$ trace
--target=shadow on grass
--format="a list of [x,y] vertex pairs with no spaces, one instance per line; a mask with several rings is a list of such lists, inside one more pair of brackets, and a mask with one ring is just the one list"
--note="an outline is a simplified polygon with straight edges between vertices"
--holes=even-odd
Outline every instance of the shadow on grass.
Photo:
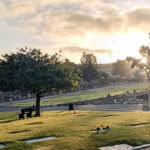
[[72,113],[69,113],[65,114],[59,114],[62,116],[66,116],[71,114]]
[[18,119],[12,119],[14,120],[10,120],[0,121],[0,125],[2,123],[10,123],[16,121],[18,121]]
[[79,115],[76,116],[87,116],[85,115],[81,115],[83,114]]
[[59,112],[55,112],[58,113],[64,113],[64,111],[57,111]]
[[34,125],[43,124],[43,122],[35,122],[33,123],[29,123],[25,125]]
[[15,134],[19,133],[28,132],[32,130],[19,130],[21,131],[17,131],[9,132],[9,134]]
[[146,123],[141,123],[133,124],[129,124],[129,126],[134,126],[132,127],[141,126],[148,125],[149,122],[144,122]]
[[120,115],[105,115],[103,116],[100,117],[109,117],[118,116]]

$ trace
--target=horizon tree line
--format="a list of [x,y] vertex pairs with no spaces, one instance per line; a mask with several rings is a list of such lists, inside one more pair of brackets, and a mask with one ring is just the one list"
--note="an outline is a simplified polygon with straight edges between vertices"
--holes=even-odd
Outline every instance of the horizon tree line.
[[[61,91],[59,90],[67,91],[71,91],[77,89],[82,78],[86,81],[91,82],[91,80],[95,80],[102,77],[107,80],[108,78],[108,74],[102,71],[98,71],[96,67],[97,65],[97,61],[96,57],[92,54],[87,54],[84,52],[81,58],[81,63],[82,64],[78,65],[72,62],[68,58],[62,61],[60,53],[56,53],[52,55],[45,54],[39,49],[29,49],[27,47],[19,49],[16,53],[5,54],[0,61],[0,91],[12,91],[31,92],[36,95],[36,116],[40,116],[40,102],[42,94],[54,90]],[[128,70],[131,70],[131,68],[138,68],[142,70],[146,73],[148,79],[150,82],[150,50],[149,46],[140,46],[139,52],[142,57],[146,59],[146,63],[142,63],[141,59],[136,59],[132,57],[127,57],[125,61],[130,62],[130,66],[127,67],[123,61],[119,60],[114,64],[115,69],[114,74],[120,71],[121,74],[127,74]]]

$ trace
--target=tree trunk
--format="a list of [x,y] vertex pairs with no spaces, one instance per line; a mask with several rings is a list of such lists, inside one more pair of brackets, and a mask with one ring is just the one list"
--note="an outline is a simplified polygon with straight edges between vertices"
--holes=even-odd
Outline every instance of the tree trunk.
[[35,116],[37,117],[40,116],[40,97],[41,99],[39,91],[36,95],[36,112]]

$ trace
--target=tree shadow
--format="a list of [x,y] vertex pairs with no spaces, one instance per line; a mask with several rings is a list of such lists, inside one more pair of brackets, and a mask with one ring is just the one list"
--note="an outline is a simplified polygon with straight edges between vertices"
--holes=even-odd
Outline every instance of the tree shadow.
[[117,115],[105,115],[103,116],[100,117],[108,117],[119,116]]
[[18,119],[12,119],[14,120],[10,120],[0,121],[0,125],[2,123],[8,123],[16,121],[18,121]]
[[85,115],[81,115],[83,114],[79,115],[76,116],[87,116]]
[[134,127],[139,126],[143,126],[148,124],[150,122],[146,122],[144,123],[139,123],[133,124],[129,124],[129,126],[133,126]]
[[25,129],[27,130],[23,130],[17,131],[9,132],[9,134],[15,134],[20,133],[32,131],[30,130]]
[[29,123],[25,125],[34,125],[43,124],[43,122],[35,122],[33,123]]

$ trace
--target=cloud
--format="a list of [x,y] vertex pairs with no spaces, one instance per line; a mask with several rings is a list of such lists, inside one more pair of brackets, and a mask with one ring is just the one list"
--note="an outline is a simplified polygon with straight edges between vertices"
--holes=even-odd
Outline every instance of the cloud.
[[[107,49],[98,49],[92,50],[84,48],[78,47],[63,47],[65,48],[61,48],[61,53],[61,55],[65,58],[67,58],[72,61],[78,63],[80,63],[80,60],[83,54],[83,52],[85,52],[89,54],[92,53],[97,57],[98,63],[100,59],[101,61],[103,57],[104,58],[108,58],[115,53],[115,50]],[[53,53],[55,52],[59,52],[60,50],[57,50],[53,51]],[[104,60],[103,64],[105,62]],[[107,60],[106,62],[108,62]]]
[[[140,8],[139,5],[134,5],[139,7],[132,9],[134,4],[136,3],[136,0],[131,1],[127,0],[127,1],[123,3],[119,0],[67,0],[54,0],[56,1],[48,0],[39,1],[35,0],[28,0],[24,1],[20,0],[2,0],[0,3],[1,14],[0,15],[0,25],[3,24],[4,28],[7,29],[6,37],[12,37],[14,45],[18,46],[18,43],[21,45],[23,40],[19,43],[20,36],[28,42],[31,36],[34,42],[29,42],[25,45],[32,44],[28,46],[34,46],[38,45],[42,47],[58,48],[65,47],[64,52],[65,54],[69,51],[72,53],[81,53],[85,50],[90,53],[93,52],[99,54],[107,54],[113,52],[108,48],[111,44],[113,45],[118,44],[116,39],[112,42],[109,37],[113,37],[114,35],[125,34],[131,31],[148,33],[150,24],[150,8]],[[98,49],[104,47],[107,49],[93,50],[89,50],[88,48]],[[76,46],[83,47],[87,48],[87,49],[75,48]],[[142,6],[145,6],[146,1],[148,2],[148,0],[144,0],[145,2]],[[72,48],[65,48],[69,46]],[[19,37],[17,34],[14,33],[19,33]],[[125,10],[127,11],[122,11],[122,9]]]
[[[76,13],[75,15],[75,13],[71,13],[69,17],[67,18],[71,25],[77,27],[75,28],[80,28],[81,30],[93,32],[110,33],[114,32],[115,31],[117,27],[119,27],[118,30],[123,30],[121,28],[122,20],[120,16],[116,14],[104,13],[105,14],[98,16],[100,17],[95,17],[88,15]],[[121,31],[117,31],[119,32]]]
[[63,47],[65,48],[61,48],[62,53],[70,52],[73,53],[84,53],[82,52],[97,54],[106,54],[115,52],[115,50],[109,49],[98,49],[92,50],[84,48],[76,47]]
[[[127,31],[134,30],[147,32],[150,21],[149,12],[150,8],[142,8],[138,9],[122,14],[119,13],[117,6],[119,2],[118,0],[113,1],[111,0],[97,0],[93,1],[89,0],[70,0],[66,2],[65,0],[57,0],[53,1],[49,0],[40,1],[34,0],[25,0],[27,1],[15,0],[9,1],[7,9],[6,4],[4,0],[0,3],[0,7],[3,13],[5,12],[5,15],[3,15],[3,19],[9,18],[13,19],[17,19],[18,25],[16,28],[21,28],[27,32],[35,33],[43,37],[52,37],[50,36],[59,37],[66,37],[70,38],[75,37],[85,37],[87,32],[109,35],[120,33],[124,33]],[[124,5],[129,4],[128,0]],[[7,23],[11,26],[12,24]],[[21,19],[16,18],[18,17]]]
[[[89,30],[91,32],[98,32],[106,34],[111,34],[117,32],[126,32],[127,29],[132,29],[136,28],[136,30],[142,30],[146,27],[146,31],[148,30],[147,27],[149,24],[149,8],[142,8],[131,11],[121,15],[118,8],[120,4],[120,0],[94,0],[96,1],[86,0],[56,0],[55,1],[47,0],[40,1],[34,0],[25,0],[27,1],[16,0],[8,1],[2,0],[0,3],[1,15],[0,15],[3,19],[8,18],[14,18],[21,17],[17,21],[22,23],[29,22],[28,24],[32,24],[35,26],[40,26],[39,30],[43,34],[47,34],[51,33],[58,34],[58,33],[66,36],[68,33],[72,33],[76,29],[76,33],[83,36],[85,34],[85,30]],[[127,1],[121,4],[124,5],[131,5],[131,1]],[[148,0],[144,0],[145,4]],[[27,29],[27,23],[26,24]]]
[[6,13],[7,8],[6,7],[4,3],[0,2],[0,9],[1,11],[0,15],[0,19],[3,18],[3,17]]
[[150,20],[150,8],[140,8],[135,10],[131,12],[130,12],[125,15],[127,20],[127,26],[130,28],[128,29],[133,29],[139,31],[147,32],[147,33],[149,32]]
[[105,34],[111,34],[116,32],[124,32],[124,25],[122,28],[123,20],[119,15],[110,13],[104,13],[102,14],[98,17],[91,16],[84,13],[68,11],[48,11],[37,15],[36,15],[30,19],[29,20],[28,22],[24,22],[23,24],[29,24],[30,26],[33,25],[39,29],[39,32],[37,33],[40,33],[42,37],[51,37],[51,36],[55,37],[57,36],[61,38],[70,38],[81,37],[85,37],[87,32]]
[[0,8],[5,8],[7,10],[3,11],[4,9],[1,10],[4,12],[5,12],[5,17],[25,17],[22,15],[26,15],[38,13],[42,11],[44,11],[48,9],[55,10],[69,10],[73,11],[75,7],[73,6],[76,6],[76,9],[74,10],[80,11],[78,10],[82,11],[82,10],[87,12],[88,9],[92,11],[93,12],[98,8],[99,10],[99,8],[115,8],[115,5],[111,4],[107,5],[107,7],[106,6],[106,4],[101,0],[97,0],[93,1],[89,0],[67,0],[69,1],[63,0],[54,0],[56,1],[48,0],[44,0],[40,1],[34,0],[28,0],[24,1],[20,0],[1,0],[0,4]]
[[10,11],[12,16],[16,16],[17,17],[22,15],[31,14],[36,12],[36,7],[34,5],[30,5],[26,3],[20,3],[22,4],[18,3],[13,3],[13,4],[9,6],[9,11]]
[[107,35],[109,35],[121,33],[125,33],[130,31],[145,32],[149,32],[150,18],[150,8],[140,8],[124,14],[105,12],[96,17],[88,14],[88,15],[84,13],[67,11],[58,11],[52,12],[50,11],[45,14],[42,15],[43,20],[42,21],[42,26],[43,24],[41,31],[42,35],[54,34],[56,35],[68,37],[81,36],[86,36],[86,32],[93,33],[97,33]]

